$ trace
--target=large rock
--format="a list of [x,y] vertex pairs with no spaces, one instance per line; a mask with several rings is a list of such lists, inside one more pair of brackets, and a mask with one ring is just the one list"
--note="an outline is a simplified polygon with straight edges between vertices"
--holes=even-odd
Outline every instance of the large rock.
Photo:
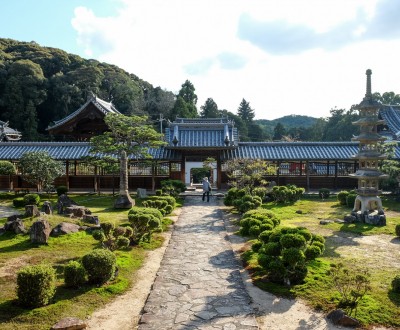
[[359,327],[360,325],[359,321],[346,315],[344,311],[340,309],[338,309],[330,312],[327,316],[328,319],[332,321],[333,324],[346,327]]
[[91,211],[87,208],[85,206],[71,205],[73,206],[66,207],[64,211],[64,213],[68,215],[72,215],[74,217],[81,218],[85,215],[90,215],[91,213]]
[[73,205],[77,205],[77,203],[64,194],[60,195],[56,204],[58,214],[64,214],[65,209]]
[[43,213],[51,215],[53,212],[52,206],[50,202],[51,201],[44,201],[41,209],[41,213],[42,211]]
[[140,198],[145,198],[147,197],[147,193],[146,189],[140,188],[138,188],[137,191],[137,197]]
[[77,232],[80,230],[80,226],[76,224],[66,222],[62,222],[52,229],[50,236],[57,236],[69,234]]
[[51,229],[50,225],[48,221],[43,219],[40,219],[33,223],[33,224],[30,229],[30,238],[32,243],[41,244],[47,244],[49,236],[50,236]]
[[87,325],[84,321],[74,317],[68,317],[61,320],[51,327],[51,330],[79,330],[84,329],[88,326]]
[[6,231],[12,232],[16,234],[23,234],[27,233],[27,231],[22,220],[17,217],[19,216],[15,215],[14,215],[7,217],[7,221],[4,226],[3,230]]
[[37,206],[38,205],[25,205],[25,217],[36,217],[40,216],[40,212]]
[[92,215],[84,214],[82,218],[82,220],[86,223],[94,224],[98,225],[100,222],[98,216],[94,215]]

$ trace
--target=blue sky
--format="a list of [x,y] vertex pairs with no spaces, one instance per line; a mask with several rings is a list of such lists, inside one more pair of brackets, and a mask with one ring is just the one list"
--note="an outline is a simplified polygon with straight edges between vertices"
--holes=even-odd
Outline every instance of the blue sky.
[[177,93],[186,78],[194,84],[199,99],[198,108],[211,96],[221,109],[236,112],[243,97],[255,110],[257,119],[272,119],[291,114],[300,114],[326,118],[333,107],[348,109],[351,105],[360,102],[365,93],[365,70],[372,69],[372,90],[378,92],[393,91],[400,94],[400,21],[398,17],[400,1],[390,0],[164,0],[2,0],[0,26],[0,37],[26,41],[35,41],[44,46],[55,47],[82,56],[117,65],[154,85]]

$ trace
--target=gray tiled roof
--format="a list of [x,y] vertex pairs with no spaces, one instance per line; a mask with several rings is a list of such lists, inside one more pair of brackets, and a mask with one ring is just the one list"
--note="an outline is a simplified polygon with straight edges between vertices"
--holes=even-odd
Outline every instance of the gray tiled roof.
[[[25,152],[47,151],[51,157],[57,160],[78,160],[85,156],[89,156],[90,144],[87,142],[2,142],[0,145],[0,160],[18,160]],[[178,159],[177,153],[173,150],[169,150],[163,147],[159,148],[150,148],[148,152],[152,155],[154,159],[163,160],[174,160]]]
[[106,115],[109,113],[113,113],[120,114],[120,112],[113,106],[111,102],[107,102],[95,96],[90,99],[77,110],[60,120],[54,122],[54,125],[48,127],[47,130],[53,129],[64,124],[76,116],[80,113],[86,108],[89,103],[93,103],[100,111]]
[[250,142],[246,143],[239,143],[239,148],[232,150],[224,150],[222,157],[223,160],[235,158],[246,158],[272,160],[348,160],[353,159],[352,156],[358,154],[358,143],[346,142],[275,142],[259,143]]
[[[237,146],[238,138],[238,133],[233,121],[225,117],[220,118],[195,118],[191,119],[183,118],[178,118],[166,128],[165,137],[169,148],[219,148],[217,149],[231,148]],[[227,145],[225,139],[227,135],[229,138],[229,142]],[[177,143],[173,144],[176,137]]]
[[400,106],[395,106],[385,105],[380,108],[379,113],[380,116],[385,122],[392,134],[398,139],[400,138]]

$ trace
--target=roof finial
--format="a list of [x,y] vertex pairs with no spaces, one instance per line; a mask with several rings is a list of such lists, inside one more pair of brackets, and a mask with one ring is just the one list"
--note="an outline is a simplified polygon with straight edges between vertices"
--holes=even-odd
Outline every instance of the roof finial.
[[367,77],[366,93],[366,97],[370,97],[372,96],[371,89],[371,77],[372,73],[371,69],[367,69],[366,73]]

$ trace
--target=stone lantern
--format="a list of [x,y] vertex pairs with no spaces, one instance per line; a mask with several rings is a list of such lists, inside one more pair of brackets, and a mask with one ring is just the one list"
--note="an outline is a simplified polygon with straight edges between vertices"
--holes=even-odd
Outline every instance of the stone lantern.
[[358,180],[358,184],[357,195],[351,216],[345,217],[345,221],[352,222],[359,222],[376,225],[386,225],[386,220],[379,195],[381,192],[379,189],[379,181],[388,176],[379,171],[378,165],[381,160],[385,159],[385,155],[380,152],[377,144],[386,139],[377,133],[377,126],[385,122],[377,117],[381,104],[373,99],[371,91],[371,77],[372,71],[368,69],[366,72],[367,78],[366,94],[362,101],[356,108],[359,112],[360,118],[352,124],[360,126],[360,134],[352,139],[354,141],[359,141],[359,149],[358,153],[352,157],[359,159],[359,167],[357,171],[349,176]]

